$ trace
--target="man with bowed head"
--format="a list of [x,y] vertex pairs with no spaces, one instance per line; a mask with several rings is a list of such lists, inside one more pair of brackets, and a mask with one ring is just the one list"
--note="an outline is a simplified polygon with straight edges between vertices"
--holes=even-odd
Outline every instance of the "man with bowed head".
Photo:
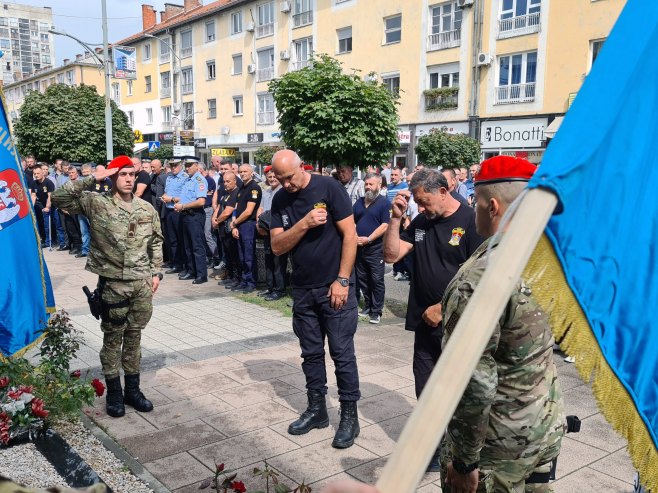
[[357,305],[353,272],[357,246],[356,229],[352,213],[352,203],[343,186],[333,178],[307,173],[298,155],[289,149],[275,153],[272,162],[272,168],[283,189],[273,197],[271,219],[271,247],[273,255],[281,255],[291,251],[293,268],[291,279],[294,306],[293,329],[299,340],[303,359],[302,368],[306,378],[308,407],[297,420],[289,425],[288,432],[293,435],[305,434],[316,428],[323,428],[329,425],[325,398],[327,391],[324,340],[328,340],[329,352],[334,362],[340,403],[340,423],[332,444],[336,448],[349,448],[360,433],[356,403],[360,397],[358,372],[354,348],[354,337],[358,320]]
[[[52,194],[52,203],[70,214],[85,214],[89,217],[91,232],[91,245],[85,269],[99,276],[98,287],[102,301],[102,317],[103,346],[100,352],[101,363],[107,386],[106,410],[109,416],[118,417],[125,415],[125,403],[142,412],[150,412],[154,407],[140,390],[141,332],[150,320],[152,313],[152,296],[157,291],[162,275],[159,270],[162,262],[162,237],[159,218],[152,205],[134,195],[135,167],[128,156],[119,156],[110,162],[108,168],[79,180],[66,183]],[[112,179],[112,193],[102,194],[86,191],[90,187],[108,177]],[[123,395],[120,377],[121,367],[124,371],[125,391]]]

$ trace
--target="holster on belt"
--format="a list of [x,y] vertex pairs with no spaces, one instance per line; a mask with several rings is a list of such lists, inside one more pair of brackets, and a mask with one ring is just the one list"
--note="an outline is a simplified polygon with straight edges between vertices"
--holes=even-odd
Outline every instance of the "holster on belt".
[[99,281],[96,289],[92,293],[87,286],[83,286],[83,291],[87,297],[87,298],[91,313],[96,319],[100,319],[102,322],[109,323],[113,325],[123,325],[126,321],[126,317],[116,318],[112,318],[109,313],[111,309],[129,307],[129,302],[128,298],[117,303],[107,303],[103,300],[102,295],[107,279],[99,276]]

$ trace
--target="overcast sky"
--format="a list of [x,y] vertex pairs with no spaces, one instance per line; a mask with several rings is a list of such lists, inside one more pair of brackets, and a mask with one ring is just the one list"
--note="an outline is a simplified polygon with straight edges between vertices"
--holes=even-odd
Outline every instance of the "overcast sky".
[[[93,44],[102,44],[102,15],[101,0],[17,0],[13,3],[36,6],[48,6],[52,8],[53,14],[53,22],[57,30],[64,31],[77,37],[86,43]],[[158,12],[164,9],[164,2],[182,4],[184,0],[107,0],[107,9],[109,33],[109,41],[114,42],[133,34],[142,30],[141,9],[142,3],[153,5]],[[55,52],[58,66],[64,58],[74,59],[76,53],[83,53],[83,48],[73,40],[60,36],[55,36]]]

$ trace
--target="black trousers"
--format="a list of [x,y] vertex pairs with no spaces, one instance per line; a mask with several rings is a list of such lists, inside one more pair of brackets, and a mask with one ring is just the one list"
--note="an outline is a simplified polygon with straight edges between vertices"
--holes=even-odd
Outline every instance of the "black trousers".
[[172,209],[168,209],[165,215],[165,219],[167,223],[167,235],[169,242],[171,256],[170,260],[173,264],[174,267],[185,268],[187,259],[184,245],[183,224],[181,218],[181,213],[177,212]]
[[271,248],[271,239],[269,234],[263,237],[264,243],[265,255],[266,282],[268,290],[284,293],[286,289],[286,274],[288,258],[288,252],[280,256],[273,255]]
[[47,241],[45,230],[44,218],[43,211],[43,205],[37,200],[33,205],[34,210],[37,222],[38,229],[41,241],[43,243]]
[[327,386],[324,342],[327,338],[330,355],[335,365],[339,399],[343,401],[357,401],[360,397],[358,372],[354,346],[354,337],[358,321],[358,309],[354,286],[350,286],[347,304],[342,309],[336,310],[330,306],[330,300],[327,296],[329,285],[318,288],[293,288],[293,330],[299,340],[303,359],[302,368],[306,378],[306,388],[327,394]]
[[70,249],[76,248],[80,249],[82,245],[82,242],[78,219],[76,215],[64,214],[65,222],[65,227],[68,237]]
[[384,277],[385,267],[383,255],[383,243],[367,245],[358,248],[355,266],[358,287],[364,298],[365,304],[365,308],[369,310],[371,315],[377,315],[381,316],[383,311],[385,294],[385,286]]
[[205,224],[205,211],[201,208],[181,213],[181,218],[184,234],[184,242],[187,261],[185,266],[185,270],[192,274],[195,278],[207,280],[207,261],[204,226]]
[[[228,273],[228,277],[232,279],[241,280],[241,265],[239,257],[237,240],[230,235],[232,234],[224,232],[221,237],[222,245],[225,257],[226,269]],[[220,229],[225,226],[220,225]]]
[[442,352],[441,345],[443,334],[443,325],[441,324],[435,328],[430,327],[423,323],[415,330],[413,361],[413,370],[415,382],[415,388],[416,396],[419,397],[427,382]]
[[167,232],[167,224],[166,217],[168,209],[161,205],[162,208],[159,213],[160,218],[161,228],[164,240],[163,245],[163,262],[167,263],[171,261],[171,254],[168,235]]

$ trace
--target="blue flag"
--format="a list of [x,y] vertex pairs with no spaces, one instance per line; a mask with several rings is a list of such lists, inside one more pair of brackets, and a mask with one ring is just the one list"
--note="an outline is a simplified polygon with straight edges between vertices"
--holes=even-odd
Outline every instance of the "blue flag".
[[0,116],[0,256],[3,265],[0,269],[0,357],[12,356],[28,347],[38,339],[41,330],[46,326],[50,313],[54,311],[55,304],[49,276],[40,245],[40,241],[30,195],[9,127],[3,100]]
[[658,44],[658,1],[629,0],[554,140],[550,144],[541,165],[528,186],[550,189],[558,196],[559,206],[526,270],[539,301],[550,310],[556,339],[575,360],[581,376],[591,382],[602,413],[628,441],[630,454],[643,482],[653,491],[658,491],[658,231],[658,197],[655,191],[658,180],[658,160],[655,147],[658,134],[658,65],[656,55]]

